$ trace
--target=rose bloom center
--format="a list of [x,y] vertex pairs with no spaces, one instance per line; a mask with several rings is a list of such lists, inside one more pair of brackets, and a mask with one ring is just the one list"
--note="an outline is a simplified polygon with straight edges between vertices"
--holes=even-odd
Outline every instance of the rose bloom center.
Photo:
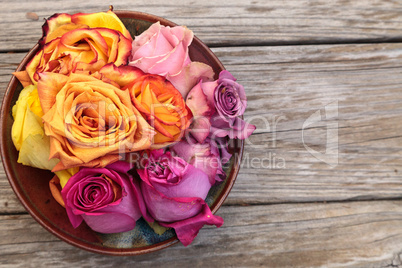
[[224,95],[224,99],[223,104],[226,110],[232,110],[237,104],[237,97],[235,93],[231,90],[227,90],[226,88],[222,90],[222,92]]

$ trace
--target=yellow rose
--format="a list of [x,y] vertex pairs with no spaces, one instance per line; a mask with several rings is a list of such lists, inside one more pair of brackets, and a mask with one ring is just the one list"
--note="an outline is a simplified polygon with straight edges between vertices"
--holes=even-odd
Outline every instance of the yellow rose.
[[41,117],[43,114],[39,100],[36,86],[30,85],[22,90],[16,103],[13,107],[12,110],[14,121],[12,128],[12,139],[15,146],[19,153],[18,162],[22,164],[43,169],[47,169],[51,170],[57,163],[59,161],[55,159],[49,161],[50,146],[49,139],[44,133]]
[[[31,85],[26,87],[22,90],[16,103],[12,109],[12,113],[14,120],[12,128],[12,139],[15,146],[19,153],[19,157],[17,161],[19,163],[37,168],[49,170],[53,169],[59,161],[58,159],[49,159],[50,151],[50,141],[49,137],[45,135],[42,120],[43,112],[41,108],[36,85]],[[60,183],[63,187],[67,183],[68,179],[78,171],[78,167],[73,169],[63,170],[56,172],[56,174],[60,179]]]

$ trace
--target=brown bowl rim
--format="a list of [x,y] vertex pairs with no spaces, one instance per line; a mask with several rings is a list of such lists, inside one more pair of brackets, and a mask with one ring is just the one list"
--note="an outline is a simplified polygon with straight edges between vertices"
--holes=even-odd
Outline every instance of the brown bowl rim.
[[[1,124],[0,139],[1,140],[0,147],[2,161],[6,175],[11,186],[18,199],[33,218],[43,227],[48,231],[60,239],[72,245],[85,250],[96,253],[101,254],[119,256],[127,256],[140,255],[157,251],[168,247],[179,242],[176,236],[157,244],[141,248],[108,248],[86,243],[58,229],[52,227],[52,223],[42,215],[37,210],[29,201],[22,188],[13,178],[14,171],[12,170],[10,161],[7,155],[6,141],[8,135],[6,125],[6,116],[10,113],[12,99],[19,80],[13,75],[4,94],[1,109],[0,120]],[[235,182],[239,171],[244,148],[244,140],[236,140],[239,151],[235,156],[234,162],[230,173],[226,180],[228,180],[214,204],[210,207],[213,214],[216,213],[228,196]],[[168,20],[151,14],[135,11],[113,10],[120,18],[133,18],[146,21],[153,23],[159,21],[163,25],[172,27],[178,25]],[[225,69],[222,64],[216,56],[198,37],[194,36],[193,42],[190,46],[194,46],[205,55],[206,54],[215,61],[221,70]],[[40,46],[37,43],[27,54],[20,63],[16,70],[17,71],[23,70],[26,65],[37,52]]]

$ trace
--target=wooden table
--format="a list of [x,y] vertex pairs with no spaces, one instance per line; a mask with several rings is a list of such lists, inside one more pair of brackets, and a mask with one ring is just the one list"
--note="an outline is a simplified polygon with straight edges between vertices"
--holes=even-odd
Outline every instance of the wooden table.
[[[246,144],[243,165],[232,192],[217,214],[224,218],[225,224],[219,229],[212,227],[203,228],[193,243],[186,248],[178,244],[159,252],[141,256],[127,257],[102,256],[78,249],[58,239],[46,231],[28,215],[13,193],[2,168],[0,172],[0,263],[2,267],[157,267],[161,266],[206,267],[256,267],[399,267],[402,263],[402,2],[381,0],[339,1],[316,0],[304,1],[223,0],[214,2],[185,0],[175,3],[163,0],[134,1],[116,0],[112,2],[116,10],[137,10],[161,16],[180,24],[187,25],[202,40],[210,46],[225,66],[246,88],[248,103],[245,119],[257,125],[258,129]],[[42,20],[56,12],[95,12],[107,10],[109,5],[101,1],[28,1],[0,1],[0,86],[2,96],[13,71],[26,53],[40,39]]]

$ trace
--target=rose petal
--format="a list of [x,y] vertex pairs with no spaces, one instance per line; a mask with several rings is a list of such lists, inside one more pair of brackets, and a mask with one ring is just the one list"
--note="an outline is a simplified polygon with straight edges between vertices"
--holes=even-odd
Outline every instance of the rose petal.
[[214,71],[210,66],[200,62],[192,62],[184,67],[179,73],[171,75],[167,75],[167,78],[182,95],[185,99],[189,92],[200,80],[205,81],[212,81],[214,76]]
[[195,117],[191,126],[191,128],[189,131],[193,137],[197,140],[198,143],[204,143],[204,142],[209,135],[210,134],[211,124],[208,117]]
[[219,157],[222,163],[223,164],[227,163],[230,159],[232,155],[228,150],[229,145],[229,141],[227,137],[216,137],[212,140],[207,141],[210,143],[211,147],[211,153]]
[[[196,197],[200,198],[205,199],[211,186],[207,175],[200,169],[196,168],[192,165],[187,165],[185,170],[179,171],[184,173],[181,179],[180,184],[176,185],[157,183],[159,184],[152,183],[153,187],[160,193],[170,198],[185,197]],[[171,163],[170,167],[174,173],[179,173]],[[175,161],[185,161],[180,158],[176,158]]]
[[23,142],[19,152],[19,156],[17,162],[25,165],[47,170],[52,170],[56,166],[59,161],[58,159],[49,159],[50,149],[50,143],[49,139],[46,135],[40,134],[30,135]]
[[106,28],[115,30],[120,32],[128,39],[132,42],[132,38],[129,32],[121,21],[113,11],[110,10],[106,12],[90,13],[89,14],[83,13],[77,13],[71,16],[71,22],[78,24],[83,24],[87,25],[91,28]]
[[24,88],[28,86],[33,84],[32,81],[29,76],[26,70],[23,71],[15,72],[13,74],[20,82]]
[[162,59],[157,62],[158,64],[153,65],[152,67],[148,68],[148,72],[161,75],[172,74],[177,74],[184,66],[183,59],[183,55],[188,55],[188,44],[179,42],[181,43],[175,45],[174,49],[170,51],[171,52]]
[[[108,59],[107,63],[113,63],[117,66],[123,65],[127,64],[128,58],[130,56],[132,47],[131,38],[127,38],[119,34],[120,33],[110,29],[105,29],[101,28],[97,30],[107,42],[109,48],[109,52],[107,53]],[[98,41],[96,44],[98,45]]]
[[185,99],[188,92],[200,79],[204,81],[213,81],[214,73],[210,66],[200,62],[191,62],[188,51],[193,38],[193,32],[185,27],[181,26],[172,27],[162,26],[157,22],[152,25],[145,31],[134,39],[131,59],[129,65],[135,66],[146,72],[165,76],[180,92]]
[[43,35],[41,39],[39,41],[40,46],[42,46],[46,43],[47,43],[54,39],[51,39],[47,40],[47,36],[49,35],[58,28],[63,25],[67,24],[71,22],[71,15],[64,13],[59,14],[58,12],[47,19],[45,23],[42,27]]
[[219,75],[219,79],[226,79],[236,81],[236,79],[229,71],[225,70],[223,70]]
[[90,228],[96,232],[108,234],[109,233],[117,233],[129,231],[134,228],[136,224],[136,220],[130,216],[126,214],[118,213],[107,213],[109,214],[94,215],[90,215],[86,214],[82,215],[82,217]]
[[19,151],[24,141],[29,135],[44,134],[43,129],[42,121],[39,117],[43,115],[42,111],[33,112],[36,109],[31,109],[34,103],[37,103],[38,99],[38,95],[36,87],[37,86],[31,85],[21,91],[15,104],[12,109],[12,114],[14,121],[12,126],[11,135],[14,145],[18,151]]
[[208,106],[213,107],[215,107],[214,94],[215,90],[218,85],[217,81],[213,81],[211,82],[202,82],[202,88],[203,92],[207,98],[208,104]]
[[[191,124],[190,132],[197,140],[199,143],[203,143],[209,134],[210,130],[210,118],[215,111],[212,95],[209,100],[209,98],[204,92],[203,88],[206,83],[202,83],[201,80],[197,85],[192,88],[188,95],[186,100],[186,104],[191,110],[194,116],[192,126]],[[214,84],[216,83],[207,83],[209,84]]]
[[160,222],[160,225],[167,227],[174,228],[179,240],[181,241],[184,246],[188,246],[194,239],[198,233],[201,228],[205,225],[214,225],[218,227],[222,226],[224,222],[222,218],[213,214],[207,204],[205,202],[202,204],[203,210],[195,216],[191,218],[180,221],[172,222],[173,223]]
[[[109,54],[109,49],[108,45],[102,35],[100,31],[96,29],[77,29],[68,32],[61,37],[60,42],[63,46],[65,50],[70,49],[75,45],[78,41],[88,39],[88,41],[92,41],[93,39],[96,43],[96,46],[92,47],[101,53],[105,55]],[[111,33],[111,30],[108,30],[103,32],[110,33]],[[118,36],[117,33],[113,36]],[[100,29],[102,31],[107,29]]]
[[131,83],[136,79],[144,74],[140,69],[135,67],[129,66],[125,66],[123,65],[118,67],[114,64],[113,63],[109,63],[101,68],[98,72],[102,75],[102,79],[108,79],[116,83],[121,87],[123,87]]
[[88,26],[84,25],[69,23],[62,25],[57,28],[53,31],[48,33],[44,42],[44,44],[48,43],[53,40],[61,37],[65,34],[73,30],[81,28],[88,28]]
[[194,159],[195,155],[207,155],[210,149],[209,144],[201,144],[199,143],[195,140],[190,137],[188,137],[185,141],[183,140],[177,143],[170,147],[170,148],[175,154],[189,163]]
[[141,188],[146,205],[149,212],[152,217],[160,223],[163,222],[170,222],[179,221],[187,218],[192,217],[198,213],[202,207],[200,203],[204,201],[200,198],[169,198],[163,195],[153,188],[146,184],[142,182]]
[[52,108],[56,101],[56,96],[60,89],[67,83],[68,77],[64,75],[53,73],[41,73],[40,78],[38,85],[38,93],[43,112],[45,114]]
[[79,167],[74,167],[76,168],[71,168],[63,170],[57,171],[55,173],[57,176],[59,180],[59,185],[60,183],[61,188],[63,188],[70,178],[79,171]]
[[135,61],[141,58],[146,57],[152,55],[156,48],[157,40],[160,38],[159,42],[162,42],[158,49],[166,49],[163,51],[158,50],[158,54],[164,54],[171,50],[174,47],[169,47],[169,43],[165,40],[163,36],[159,36],[161,26],[159,21],[150,26],[150,27],[139,35],[135,37],[133,44],[131,61]]
[[207,95],[203,92],[202,85],[202,81],[201,81],[193,87],[189,93],[186,99],[186,104],[191,110],[194,116],[211,116],[214,112],[214,104],[209,101]]
[[61,206],[65,207],[65,204],[63,198],[62,200],[61,190],[60,181],[57,175],[55,175],[49,182],[49,186],[51,193],[53,197]]
[[196,155],[193,161],[191,162],[194,167],[203,171],[208,177],[211,185],[214,185],[216,182],[216,175],[219,168],[221,169],[222,165],[219,158],[214,155],[210,154],[211,155],[201,156]]
[[218,181],[221,181],[220,176],[221,173],[224,173],[222,169],[222,164],[219,157],[219,152],[216,148],[217,153],[213,154],[211,150],[212,146],[208,143],[201,144],[194,140],[190,136],[185,141],[181,141],[173,145],[171,148],[172,151],[196,168],[204,172],[208,176],[210,184],[213,185],[215,184],[217,179],[216,175],[219,170]]
[[214,137],[222,137],[229,136],[229,138],[234,139],[238,138],[239,139],[245,139],[249,137],[254,131],[257,128],[253,125],[248,123],[241,119],[237,117],[231,122],[224,120],[220,117],[213,119],[212,120],[211,132]]

